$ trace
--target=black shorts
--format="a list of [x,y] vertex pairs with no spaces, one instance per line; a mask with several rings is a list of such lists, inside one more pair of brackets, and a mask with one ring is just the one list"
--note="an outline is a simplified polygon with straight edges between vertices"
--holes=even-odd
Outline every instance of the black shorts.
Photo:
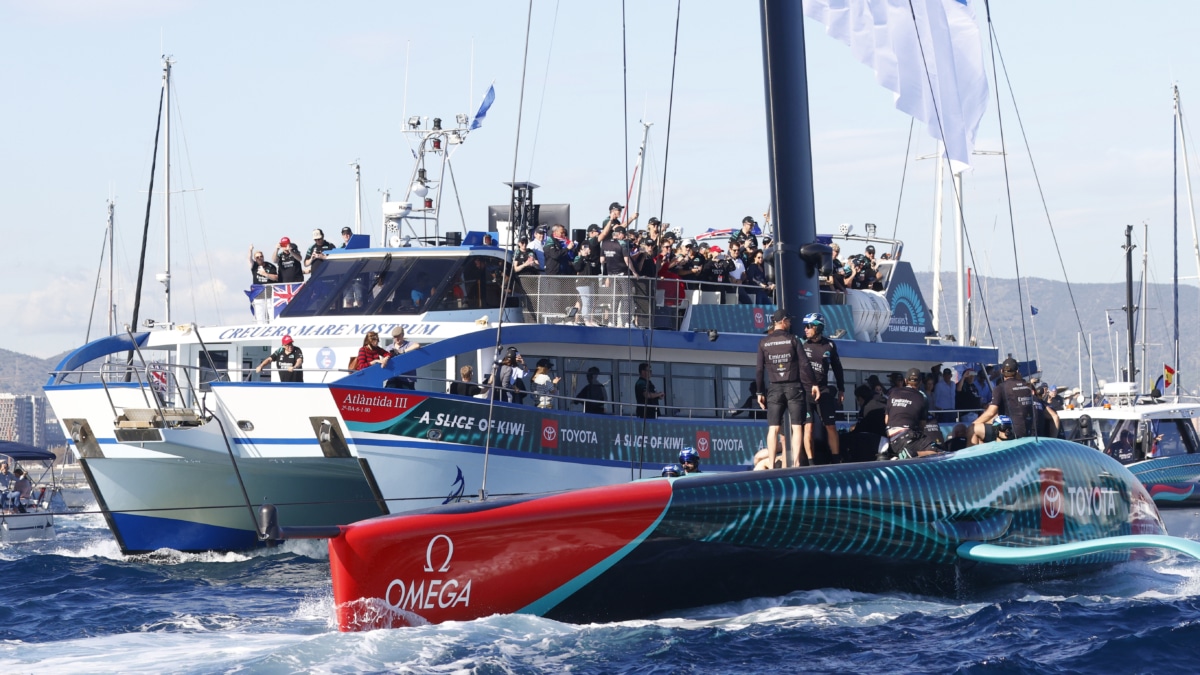
[[784,410],[788,412],[790,425],[802,425],[808,421],[807,412],[808,408],[805,388],[802,383],[779,383],[770,385],[766,397],[768,422],[770,426],[782,426]]
[[820,421],[824,426],[834,425],[836,420],[835,417],[838,410],[838,392],[836,388],[831,386],[821,387],[821,395],[820,399],[810,402],[810,414],[812,421]]

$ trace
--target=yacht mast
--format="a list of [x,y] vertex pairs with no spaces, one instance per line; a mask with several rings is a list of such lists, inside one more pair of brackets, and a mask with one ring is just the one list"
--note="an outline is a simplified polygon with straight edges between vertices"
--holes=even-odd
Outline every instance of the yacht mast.
[[170,76],[171,68],[174,62],[169,55],[163,58],[163,81],[165,101],[164,114],[164,210],[165,232],[165,272],[158,277],[164,286],[165,320],[168,327],[171,323],[171,233],[170,218],[171,211],[170,158]]
[[1141,390],[1148,393],[1149,374],[1147,358],[1147,329],[1148,323],[1146,315],[1148,296],[1148,224],[1144,223],[1142,281],[1142,292],[1141,303],[1138,309],[1138,318],[1141,324],[1142,362],[1141,380],[1142,384]]
[[354,169],[355,175],[355,226],[354,230],[356,234],[362,234],[362,213],[361,196],[362,198],[360,165],[357,159],[350,164]]
[[643,120],[643,134],[635,167],[637,186],[634,199],[630,205],[627,200],[627,206],[632,206],[632,213],[640,213],[640,203],[645,172],[644,169],[644,161],[648,135],[652,123],[645,123]]
[[114,214],[115,204],[111,198],[107,203],[107,224],[109,264],[108,303],[108,316],[107,335],[111,336],[116,334],[116,306],[114,300]]
[[941,278],[941,268],[943,225],[944,179],[945,153],[944,144],[939,140],[936,162],[935,208],[932,250],[933,296],[931,316],[932,327],[940,336],[942,332],[940,307],[943,294],[943,290]]
[[[1180,94],[1177,85],[1174,90],[1176,122],[1179,136],[1179,146],[1182,150],[1185,182],[1193,241],[1193,251],[1196,261],[1197,271],[1200,275],[1200,237],[1198,233],[1196,214],[1190,177],[1190,166],[1189,162],[1185,128],[1182,122],[1182,110]],[[1178,331],[1176,327],[1176,346],[1175,379],[1176,392],[1179,392],[1180,374],[1178,344]],[[1178,326],[1178,316],[1176,307],[1176,326]],[[1178,270],[1176,269],[1176,281],[1178,278]]]

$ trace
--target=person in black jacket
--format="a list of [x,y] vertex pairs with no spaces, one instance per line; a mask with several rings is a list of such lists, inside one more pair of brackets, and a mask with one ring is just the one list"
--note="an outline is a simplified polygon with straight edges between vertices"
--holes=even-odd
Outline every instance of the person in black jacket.
[[759,402],[766,406],[768,418],[768,435],[767,440],[768,466],[773,468],[777,455],[777,441],[785,410],[790,422],[793,467],[800,464],[804,426],[808,421],[808,394],[815,400],[819,400],[821,393],[816,383],[808,357],[799,340],[791,331],[791,318],[781,307],[772,316],[773,330],[759,342],[755,379],[759,388]]

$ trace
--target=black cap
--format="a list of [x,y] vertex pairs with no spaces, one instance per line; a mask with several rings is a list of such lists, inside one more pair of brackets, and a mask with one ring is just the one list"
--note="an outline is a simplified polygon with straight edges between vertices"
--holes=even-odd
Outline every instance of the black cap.
[[612,234],[626,234],[626,228],[622,226],[617,226],[612,229]]
[[752,224],[756,224],[756,221],[751,216],[747,216],[742,219],[742,223],[744,224],[748,223]]
[[343,227],[341,230],[341,234],[345,235],[348,234],[353,234],[353,232],[351,228],[347,226],[348,227]]
[[540,358],[536,364],[536,367],[544,367],[549,368],[553,366],[552,362],[547,358]]
[[590,224],[587,230],[589,233],[592,232],[599,232],[601,229],[599,225],[595,224]]
[[913,367],[908,370],[906,376],[906,381],[919,381],[923,379],[923,372],[919,368]]
[[772,322],[778,323],[786,319],[790,319],[791,318],[783,308],[778,308],[772,315]]
[[875,249],[873,245],[868,245],[865,249],[867,253],[875,253]]
[[600,373],[600,369],[595,366],[591,366],[587,371],[587,375],[597,375]]
[[610,211],[614,209],[623,210],[624,206],[620,204],[618,203],[620,202],[612,202],[609,207]]
[[662,222],[656,217],[652,217],[647,221],[649,225],[650,224],[658,224]]
[[1019,364],[1015,359],[1010,357],[1004,360],[1001,365],[1001,369],[1004,371],[1013,372],[1017,372],[1019,369]]
[[519,238],[518,243],[521,244],[528,244],[529,240],[528,237],[523,236]]

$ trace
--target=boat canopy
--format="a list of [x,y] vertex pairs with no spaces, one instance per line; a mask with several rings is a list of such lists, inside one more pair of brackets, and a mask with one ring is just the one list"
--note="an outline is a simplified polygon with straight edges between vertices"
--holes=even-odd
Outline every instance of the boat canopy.
[[21,461],[52,461],[57,458],[52,452],[28,445],[20,443],[8,441],[0,441],[0,455],[5,455],[14,460]]

